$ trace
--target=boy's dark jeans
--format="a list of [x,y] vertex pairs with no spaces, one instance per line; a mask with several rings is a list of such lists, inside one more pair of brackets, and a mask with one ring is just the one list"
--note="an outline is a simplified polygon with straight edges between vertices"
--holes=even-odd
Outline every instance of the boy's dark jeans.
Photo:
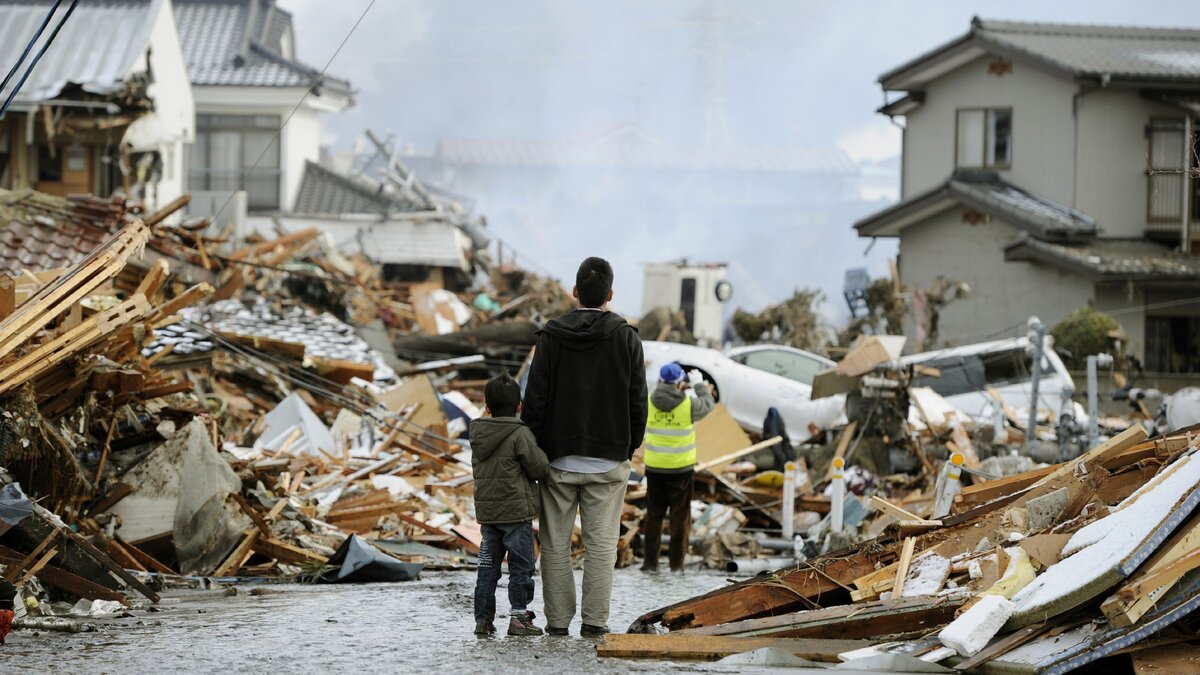
[[475,589],[474,612],[476,621],[493,621],[496,613],[496,603],[495,594],[501,574],[501,564],[507,552],[509,572],[508,594],[511,610],[526,610],[534,595],[534,583],[532,577],[534,569],[534,553],[533,530],[531,521],[507,524],[481,524],[482,540],[479,553],[477,581]]
[[648,471],[646,475],[647,481],[647,508],[643,529],[645,543],[644,554],[644,568],[657,569],[661,543],[662,522],[669,510],[669,564],[673,571],[682,571],[689,544],[691,525],[691,505],[694,473],[666,474]]

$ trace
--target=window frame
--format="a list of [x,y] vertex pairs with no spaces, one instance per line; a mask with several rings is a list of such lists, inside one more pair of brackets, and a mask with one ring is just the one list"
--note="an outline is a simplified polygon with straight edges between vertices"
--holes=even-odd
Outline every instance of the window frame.
[[[276,212],[284,210],[284,156],[281,129],[283,122],[281,115],[266,113],[240,113],[197,113],[195,121],[195,140],[187,150],[187,183],[189,191],[215,191],[214,182],[226,178],[233,178],[241,189],[246,191],[249,209],[258,212]],[[246,144],[246,135],[255,132],[268,132],[272,134],[268,147],[275,146],[275,167],[259,165],[252,167],[244,165],[242,154]],[[234,173],[224,170],[213,170],[213,136],[223,132],[237,134],[239,139],[237,163],[239,167]],[[248,190],[251,178],[262,179],[274,179],[274,202],[271,206],[257,203]],[[200,168],[190,165],[197,145],[204,144],[205,166]]]
[[[954,145],[952,161],[955,168],[1008,170],[1012,169],[1012,158],[1014,154],[1015,138],[1013,131],[1014,108],[1010,106],[975,106],[955,109]],[[983,112],[983,145],[981,155],[984,161],[979,165],[959,165],[960,116],[965,112]],[[989,113],[1007,111],[1009,119],[1008,161],[1002,164],[988,162],[989,147],[993,141],[989,121]]]
[[[785,378],[790,381],[811,386],[816,374],[825,369],[825,364],[818,359],[805,354],[796,352],[786,349],[766,347],[768,348],[750,350],[736,355],[734,360],[742,366],[761,372]],[[812,376],[808,382],[777,372],[754,366],[748,363],[753,357],[762,355],[768,358],[777,354],[783,355],[798,362],[802,361],[815,365]]]
[[[1188,138],[1187,114],[1179,116],[1152,115],[1145,128],[1146,146],[1146,198],[1145,211],[1147,224],[1160,226],[1169,225],[1182,225],[1185,215],[1183,191],[1191,189],[1190,168],[1186,164],[1191,161],[1192,153],[1187,150],[1196,145],[1197,135],[1193,128],[1192,138]],[[1153,152],[1155,132],[1172,132],[1177,130],[1182,138],[1182,149],[1188,158],[1188,162],[1172,162],[1172,164],[1185,163],[1183,168],[1156,167]],[[1170,172],[1165,175],[1178,177],[1180,181],[1180,198],[1177,207],[1180,213],[1172,216],[1156,215],[1154,209],[1155,177],[1163,175],[1155,172],[1160,170]]]

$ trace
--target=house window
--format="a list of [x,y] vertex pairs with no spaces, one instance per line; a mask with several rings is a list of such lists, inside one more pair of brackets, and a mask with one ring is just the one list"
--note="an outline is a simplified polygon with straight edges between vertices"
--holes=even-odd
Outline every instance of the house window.
[[956,141],[956,166],[966,168],[1007,168],[1011,165],[1012,145],[1012,109],[962,109],[957,112]]
[[196,121],[196,140],[189,152],[189,189],[193,191],[207,191],[230,192],[243,189],[247,192],[248,207],[253,210],[280,210],[281,156],[277,137],[281,122],[279,116],[263,115],[214,115],[200,114]]
[[1164,224],[1176,226],[1182,222],[1184,203],[1183,196],[1189,182],[1186,167],[1190,153],[1184,152],[1187,145],[1185,120],[1181,118],[1153,118],[1147,128],[1148,147],[1147,156],[1147,218],[1150,223]]
[[1152,316],[1146,318],[1145,349],[1145,369],[1150,372],[1163,373],[1200,373],[1200,317],[1176,316]]

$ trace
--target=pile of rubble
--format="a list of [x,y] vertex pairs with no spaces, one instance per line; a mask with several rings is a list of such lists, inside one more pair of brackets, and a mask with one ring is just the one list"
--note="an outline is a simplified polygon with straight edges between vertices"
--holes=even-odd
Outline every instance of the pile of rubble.
[[878,497],[871,498],[880,512],[880,535],[643,615],[630,628],[631,635],[610,635],[597,651],[603,655],[710,659],[766,647],[810,660],[878,667],[883,662],[900,671],[941,663],[961,671],[1062,672],[1105,657],[1197,640],[1195,628],[1188,618],[1200,604],[1200,518],[1193,512],[1200,501],[1200,443],[1190,430],[1148,440],[1143,426],[1134,426],[1072,460],[964,488],[949,514],[927,519]]
[[[479,268],[483,290],[446,290],[436,281],[407,283],[384,280],[380,267],[360,256],[345,257],[313,229],[235,244],[226,232],[210,236],[207,221],[164,222],[186,199],[152,215],[120,199],[60,198],[27,192],[0,194],[12,272],[0,280],[0,538],[0,610],[15,609],[19,625],[79,630],[77,618],[157,599],[162,588],[240,577],[326,581],[411,579],[423,569],[451,569],[472,565],[481,538],[472,514],[470,456],[460,444],[470,420],[481,415],[483,382],[502,367],[515,372],[528,357],[535,321],[570,301],[558,284],[510,267]],[[456,350],[424,345],[397,359],[391,341],[411,338],[463,345]]]

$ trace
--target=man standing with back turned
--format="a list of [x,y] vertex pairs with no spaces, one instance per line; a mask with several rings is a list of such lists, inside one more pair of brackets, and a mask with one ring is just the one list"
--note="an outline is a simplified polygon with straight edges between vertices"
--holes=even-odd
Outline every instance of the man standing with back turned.
[[637,330],[606,308],[612,297],[613,270],[606,260],[590,256],[579,267],[573,292],[581,307],[547,323],[539,336],[527,383],[522,416],[551,462],[541,493],[540,533],[544,608],[548,635],[566,635],[576,612],[576,594],[570,556],[574,523],[578,512],[585,551],[582,597],[582,636],[606,634],[620,522],[632,454],[642,443],[647,417],[647,396],[643,350]]

